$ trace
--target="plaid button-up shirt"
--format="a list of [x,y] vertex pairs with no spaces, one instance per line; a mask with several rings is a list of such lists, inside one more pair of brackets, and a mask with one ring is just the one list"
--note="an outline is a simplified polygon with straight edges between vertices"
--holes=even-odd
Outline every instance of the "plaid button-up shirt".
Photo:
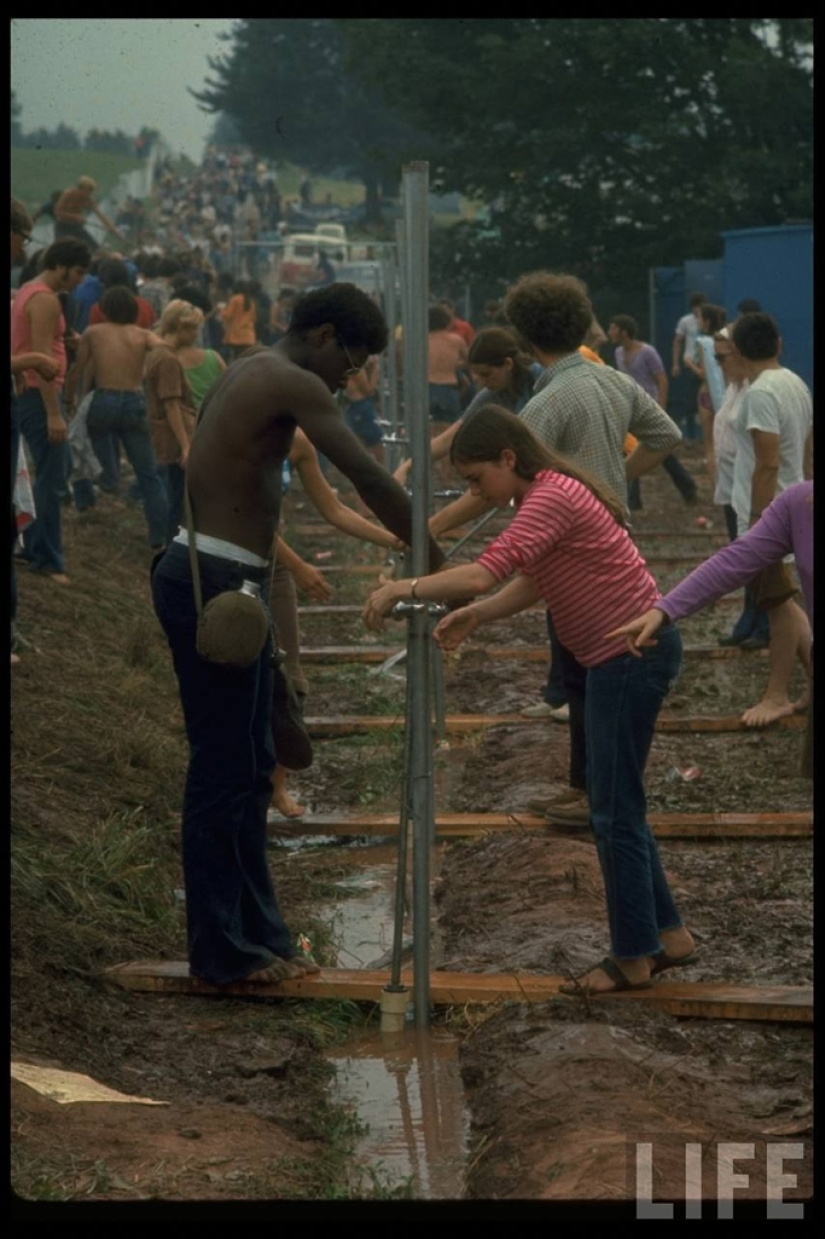
[[520,415],[540,441],[552,450],[572,460],[609,485],[622,500],[626,501],[627,490],[623,446],[627,432],[633,434],[643,446],[654,452],[671,450],[682,440],[681,432],[665,411],[632,379],[609,366],[593,364],[577,352],[549,366],[538,380],[533,397]]

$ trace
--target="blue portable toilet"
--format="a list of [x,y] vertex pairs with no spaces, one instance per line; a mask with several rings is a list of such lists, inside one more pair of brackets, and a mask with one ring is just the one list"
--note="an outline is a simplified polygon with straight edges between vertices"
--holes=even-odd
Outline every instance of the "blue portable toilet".
[[781,362],[797,374],[813,389],[813,224],[801,223],[724,232],[724,302],[731,318],[735,317],[738,302],[744,298],[756,298],[763,309],[776,319],[783,342]]

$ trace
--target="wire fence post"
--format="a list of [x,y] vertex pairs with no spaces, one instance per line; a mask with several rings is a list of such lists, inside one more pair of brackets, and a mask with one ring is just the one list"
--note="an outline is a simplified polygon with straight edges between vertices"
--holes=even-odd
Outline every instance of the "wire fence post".
[[[415,161],[403,168],[404,236],[398,250],[402,277],[403,340],[403,374],[405,415],[412,460],[412,537],[411,560],[413,576],[427,576],[429,569],[428,522],[431,506],[428,380],[428,190],[429,164]],[[413,922],[414,926],[413,991],[415,1027],[424,1028],[430,1025],[430,853],[435,819],[431,695],[430,622],[427,606],[411,608],[408,619],[408,682],[410,687],[411,763],[410,779],[413,828]]]

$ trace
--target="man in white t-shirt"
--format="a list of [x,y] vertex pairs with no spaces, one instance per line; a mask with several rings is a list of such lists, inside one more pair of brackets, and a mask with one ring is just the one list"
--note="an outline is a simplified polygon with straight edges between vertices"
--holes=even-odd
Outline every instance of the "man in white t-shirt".
[[[751,527],[780,491],[811,476],[813,411],[810,391],[798,376],[780,365],[781,339],[772,316],[755,312],[743,314],[731,327],[732,344],[749,384],[734,422],[736,445],[731,503],[735,511],[739,536]],[[794,602],[795,587],[786,566],[779,564],[761,573],[754,583],[758,607],[768,612],[771,637],[769,678],[762,701],[744,713],[743,720],[747,726],[762,726],[807,706],[807,694],[795,704],[789,701],[788,688],[796,656],[810,673],[810,627],[804,611]]]
[[700,380],[694,366],[698,364],[697,346],[696,342],[700,327],[700,309],[708,300],[706,295],[700,292],[694,292],[689,299],[689,311],[677,321],[672,344],[671,375],[675,380],[682,374],[682,382],[684,391],[685,411],[683,434],[685,439],[695,439],[701,436],[696,424]]

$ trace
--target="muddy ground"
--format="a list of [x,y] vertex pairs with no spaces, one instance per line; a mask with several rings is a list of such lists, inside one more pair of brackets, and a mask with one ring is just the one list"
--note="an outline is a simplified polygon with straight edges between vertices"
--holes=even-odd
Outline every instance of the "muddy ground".
[[[152,997],[113,991],[104,981],[104,967],[127,959],[182,957],[184,941],[176,819],[185,764],[184,740],[168,655],[150,608],[141,513],[122,500],[107,500],[83,518],[66,509],[65,532],[72,586],[64,590],[19,569],[20,628],[34,645],[12,677],[12,1041],[15,1058],[88,1073],[113,1088],[169,1102],[168,1107],[58,1105],[15,1083],[12,1088],[12,1182],[24,1199],[76,1200],[335,1198],[377,1194],[352,1166],[352,1119],[330,1101],[326,1048],[340,1042],[366,1015],[350,1005]],[[812,1033],[804,1026],[675,1019],[630,1003],[560,999],[535,1007],[508,1006],[467,1017],[461,1060],[473,1131],[467,1195],[493,1199],[621,1199],[635,1194],[635,1142],[653,1143],[653,1192],[671,1200],[684,1194],[685,1142],[702,1143],[706,1196],[715,1196],[715,1147],[719,1141],[755,1142],[751,1194],[764,1197],[764,1140],[803,1142],[805,1159],[792,1165],[803,1197],[811,1192]],[[444,968],[480,971],[577,972],[607,949],[602,889],[593,846],[586,837],[513,833],[446,847],[436,899]],[[699,943],[701,959],[678,979],[784,984],[812,982],[812,856],[808,840],[705,842],[664,840],[661,852],[679,904]],[[761,733],[659,734],[650,757],[648,784],[652,811],[785,811],[811,808],[811,785],[796,776],[803,734],[771,728]],[[393,714],[398,731],[319,742],[314,769],[292,779],[294,791],[312,811],[394,809],[399,795],[404,684],[359,665],[309,666],[308,714]],[[435,758],[437,807],[443,811],[522,810],[531,796],[565,786],[568,748],[566,727],[542,722],[497,728],[440,746]],[[486,659],[478,647],[445,662],[448,712],[514,713],[540,697],[543,664]],[[316,913],[337,878],[358,870],[357,846],[304,848],[293,861],[273,847],[273,869],[283,910],[294,930],[309,932],[324,962],[334,949]],[[671,713],[732,715],[756,701],[768,669],[763,655],[726,660],[688,659],[666,707]],[[644,480],[645,509],[634,518],[643,551],[693,554],[719,543],[684,537],[645,543],[645,527],[692,534],[702,514],[722,528],[696,448],[684,449],[699,480],[701,503],[686,508],[664,474]],[[301,624],[307,648],[368,641],[357,617],[304,615]],[[332,549],[334,559],[381,563],[383,555],[330,534],[292,538],[309,560]],[[712,643],[731,628],[738,608],[722,604],[681,625],[685,644]],[[543,615],[535,611],[487,631],[476,645],[544,642]],[[364,599],[366,578],[335,577],[338,603]],[[685,566],[653,568],[663,589],[682,577]],[[290,503],[293,524],[309,518],[297,490]],[[701,777],[684,783],[676,771],[698,765]],[[379,644],[402,644],[403,632],[389,630]],[[290,837],[288,823],[276,822],[272,841]]]

